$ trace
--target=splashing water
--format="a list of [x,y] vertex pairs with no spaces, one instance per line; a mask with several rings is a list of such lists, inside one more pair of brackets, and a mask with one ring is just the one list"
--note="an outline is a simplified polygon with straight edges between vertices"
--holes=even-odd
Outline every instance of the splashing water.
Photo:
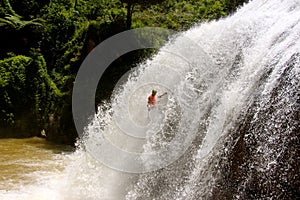
[[[116,89],[111,102],[100,105],[98,113],[92,123],[88,126],[76,152],[66,158],[68,164],[63,172],[54,180],[27,188],[35,198],[46,186],[49,195],[46,199],[187,199],[295,199],[300,197],[299,186],[299,150],[300,56],[300,3],[296,0],[276,0],[264,1],[254,0],[239,10],[234,15],[218,21],[202,24],[178,35],[160,50],[156,56],[142,64],[129,75],[127,82]],[[154,87],[161,93],[168,93],[156,108],[148,113],[146,105],[148,95]],[[104,139],[123,151],[139,154],[138,161],[114,152],[106,152]],[[107,166],[93,156],[102,153],[106,160],[119,167]],[[127,173],[141,168],[148,173]]]

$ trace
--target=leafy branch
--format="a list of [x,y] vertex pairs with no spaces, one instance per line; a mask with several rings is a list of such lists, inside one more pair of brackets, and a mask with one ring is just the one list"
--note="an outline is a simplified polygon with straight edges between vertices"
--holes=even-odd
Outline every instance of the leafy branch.
[[19,30],[27,26],[42,26],[42,25],[44,21],[43,19],[37,18],[29,21],[25,20],[22,20],[20,16],[16,15],[7,15],[6,17],[2,18],[0,18],[0,27],[7,27],[7,26],[14,29]]

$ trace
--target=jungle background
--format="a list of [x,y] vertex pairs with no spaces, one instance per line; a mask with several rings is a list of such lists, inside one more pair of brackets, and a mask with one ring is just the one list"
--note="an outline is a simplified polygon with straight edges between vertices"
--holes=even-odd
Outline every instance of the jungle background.
[[[222,18],[232,13],[248,0],[25,0],[21,1],[15,0],[0,0],[0,138],[12,137],[19,138],[40,136],[42,132],[46,133],[48,140],[58,143],[72,144],[76,141],[77,135],[72,117],[72,111],[71,100],[73,84],[78,70],[81,64],[90,51],[105,39],[125,30],[143,27],[161,27],[181,31],[185,30],[198,23]],[[121,76],[140,62],[150,57],[156,50],[139,50],[122,56],[109,66],[99,83],[101,90],[97,91],[95,103],[99,103],[104,100],[109,100],[112,90]]]

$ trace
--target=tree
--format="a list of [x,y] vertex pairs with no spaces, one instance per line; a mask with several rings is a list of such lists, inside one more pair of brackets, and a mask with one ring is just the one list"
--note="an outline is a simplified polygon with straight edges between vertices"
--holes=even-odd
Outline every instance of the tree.
[[126,4],[127,13],[126,20],[127,29],[129,29],[131,28],[132,20],[132,14],[134,10],[135,5],[139,5],[143,8],[149,7],[149,6],[161,3],[166,0],[121,0],[121,2]]
[[3,27],[9,27],[13,29],[19,30],[27,26],[33,25],[34,26],[42,26],[42,22],[44,21],[39,18],[31,20],[23,20],[22,17],[15,12],[12,7],[9,0],[3,0],[3,5],[6,11],[6,15],[4,18],[0,18],[0,28]]
[[247,3],[250,1],[248,0],[225,0],[226,7],[226,11],[229,13],[236,11],[237,8],[245,3]]

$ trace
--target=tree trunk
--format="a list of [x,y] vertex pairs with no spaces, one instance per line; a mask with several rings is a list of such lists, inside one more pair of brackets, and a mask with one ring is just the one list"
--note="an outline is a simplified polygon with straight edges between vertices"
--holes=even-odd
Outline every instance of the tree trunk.
[[132,20],[132,12],[133,4],[132,3],[128,3],[127,6],[127,17],[126,21],[127,29],[130,29],[131,28]]
[[78,3],[78,0],[75,0],[74,7],[74,9],[75,11]]

